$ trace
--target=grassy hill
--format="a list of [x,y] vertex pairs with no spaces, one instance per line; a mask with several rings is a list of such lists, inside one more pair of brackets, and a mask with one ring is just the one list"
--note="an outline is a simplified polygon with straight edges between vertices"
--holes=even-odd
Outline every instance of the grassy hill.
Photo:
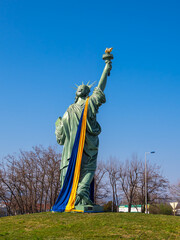
[[144,239],[180,239],[180,217],[175,216],[155,215],[149,215],[134,213],[98,213],[94,214],[80,213],[41,213],[37,214],[31,214],[0,218],[0,239],[41,239],[97,239]]

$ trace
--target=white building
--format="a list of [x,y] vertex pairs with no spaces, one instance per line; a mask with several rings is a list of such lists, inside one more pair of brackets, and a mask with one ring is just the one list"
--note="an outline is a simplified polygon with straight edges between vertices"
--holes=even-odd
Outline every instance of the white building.
[[[131,208],[131,212],[135,212],[133,213],[140,212],[141,214],[141,210],[142,206],[140,205],[132,205]],[[128,205],[120,205],[119,208],[119,212],[128,212]]]

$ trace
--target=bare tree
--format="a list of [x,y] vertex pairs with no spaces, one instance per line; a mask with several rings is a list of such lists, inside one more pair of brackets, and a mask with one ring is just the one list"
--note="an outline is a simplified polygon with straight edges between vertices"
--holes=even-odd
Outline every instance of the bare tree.
[[170,186],[170,192],[172,196],[172,199],[176,201],[180,202],[180,180],[177,184],[171,185]]
[[[116,166],[112,160],[110,164],[107,169],[109,174],[110,179],[110,183],[112,187],[112,193],[114,197],[113,200],[119,198],[119,195],[121,193],[123,198],[124,198],[128,205],[128,211],[131,212],[131,206],[140,204],[143,206],[145,203],[145,184],[144,163],[138,159],[137,155],[134,154],[129,162],[127,159],[124,164],[119,162]],[[162,176],[160,167],[154,164],[147,163],[147,187],[148,203],[152,204],[153,203],[163,202],[168,200],[169,198],[167,190],[168,190],[168,180]],[[116,198],[117,191],[118,193],[118,197]]]
[[95,204],[105,203],[104,202],[107,197],[108,197],[109,191],[107,181],[107,174],[106,176],[107,170],[105,164],[101,161],[99,161],[97,166],[94,178],[94,200]]
[[[149,204],[158,203],[166,201],[169,199],[168,192],[167,193],[169,183],[167,179],[162,175],[160,166],[159,166],[155,164],[152,165],[149,161],[147,164],[147,200]],[[139,203],[139,204],[144,205],[145,203],[145,172],[144,163],[141,162],[139,181],[137,190],[136,199]]]
[[41,146],[37,147],[37,146],[30,151],[22,151],[17,155],[8,155],[4,160],[5,164],[1,164],[0,179],[0,200],[6,204],[7,211],[9,215],[18,214],[28,213],[32,213],[40,211],[45,211],[51,207],[52,207],[59,192],[60,188],[60,182],[59,180],[60,176],[59,165],[60,167],[61,154],[57,152],[55,148],[49,147],[46,149]]
[[138,184],[139,180],[140,168],[140,163],[137,159],[137,155],[133,155],[131,161],[126,160],[125,164],[121,164],[121,165],[119,168],[119,176],[120,186],[124,194],[128,204],[128,213],[129,211],[130,213],[132,204],[135,203],[135,198]]
[[116,159],[111,157],[108,163],[106,163],[106,170],[108,174],[109,180],[110,185],[112,193],[112,212],[117,211],[117,208],[119,204],[119,194],[118,189],[119,173],[118,164]]

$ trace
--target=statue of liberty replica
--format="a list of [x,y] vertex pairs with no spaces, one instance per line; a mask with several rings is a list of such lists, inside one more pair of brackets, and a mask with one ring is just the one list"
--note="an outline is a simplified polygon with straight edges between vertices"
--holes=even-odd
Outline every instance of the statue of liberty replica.
[[56,128],[55,133],[58,144],[64,145],[63,150],[60,169],[60,176],[61,190],[55,204],[51,210],[55,212],[69,212],[73,211],[88,212],[99,212],[103,211],[103,208],[94,204],[90,197],[90,186],[96,170],[99,141],[98,135],[101,133],[101,128],[96,119],[96,115],[101,105],[106,102],[104,91],[106,86],[108,75],[109,77],[112,66],[111,58],[113,60],[113,55],[111,54],[112,48],[107,48],[103,57],[105,61],[105,66],[97,87],[95,87],[93,92],[90,96],[90,91],[93,84],[89,85],[89,83],[77,86],[75,101],[67,110],[62,118],[60,116],[56,122]]

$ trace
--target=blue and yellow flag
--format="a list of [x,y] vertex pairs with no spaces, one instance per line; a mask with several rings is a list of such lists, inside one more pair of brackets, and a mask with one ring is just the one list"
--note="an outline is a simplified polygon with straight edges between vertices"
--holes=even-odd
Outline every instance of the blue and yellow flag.
[[89,97],[86,101],[85,106],[82,112],[77,131],[75,140],[72,151],[71,158],[70,158],[68,167],[63,186],[60,192],[55,204],[52,208],[52,211],[57,212],[64,212],[64,211],[68,212],[73,211],[76,198],[76,193],[79,180],[80,174],[81,163],[84,145],[86,132],[86,125],[87,117],[88,103]]

